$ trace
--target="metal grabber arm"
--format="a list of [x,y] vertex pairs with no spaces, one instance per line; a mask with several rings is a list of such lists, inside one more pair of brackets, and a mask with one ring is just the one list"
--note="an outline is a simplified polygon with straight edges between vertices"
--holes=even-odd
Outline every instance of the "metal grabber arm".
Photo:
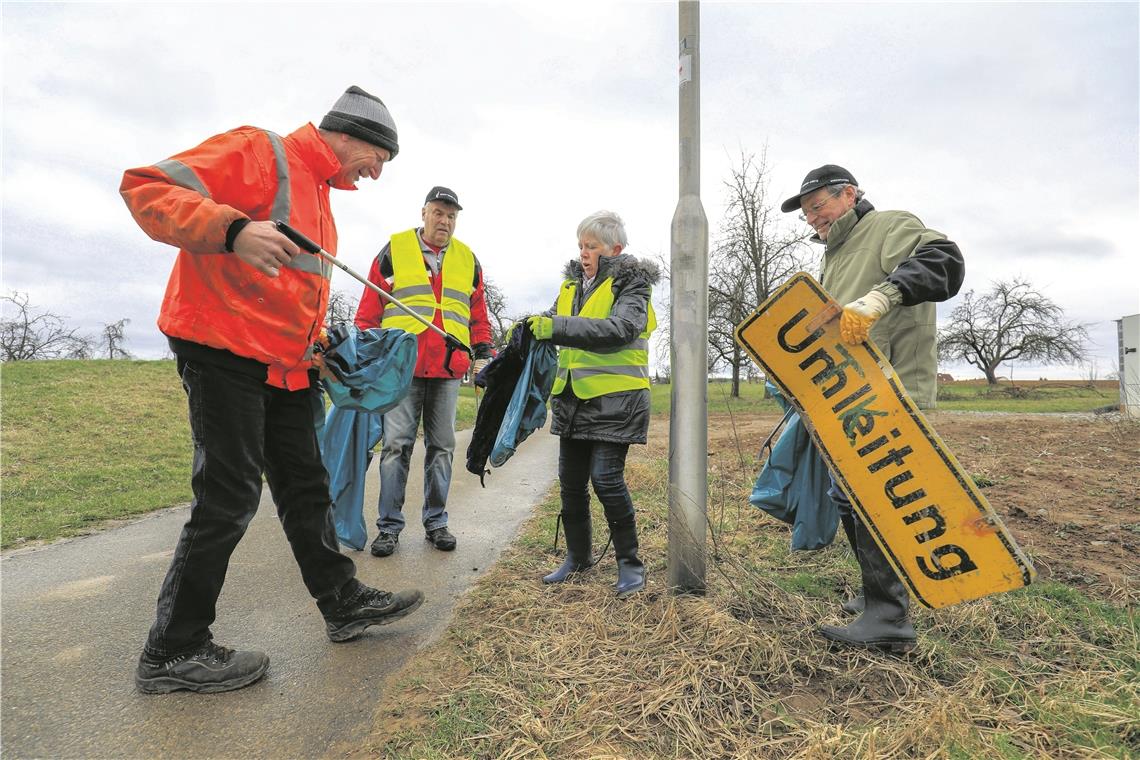
[[427,320],[396,298],[353,270],[306,236],[282,221],[274,220],[276,229],[305,251],[323,258],[381,296],[390,304],[396,307],[442,337],[445,341],[446,349],[444,367],[450,375],[455,376],[450,364],[453,354],[458,350],[472,357],[472,350],[456,338]]

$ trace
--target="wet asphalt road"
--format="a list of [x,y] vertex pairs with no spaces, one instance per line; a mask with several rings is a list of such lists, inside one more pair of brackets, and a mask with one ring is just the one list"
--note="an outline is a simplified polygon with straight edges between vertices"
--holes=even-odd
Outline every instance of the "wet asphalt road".
[[[417,443],[404,513],[410,518],[395,555],[382,559],[344,549],[356,561],[360,580],[383,589],[421,588],[427,600],[415,614],[388,626],[370,628],[362,639],[342,645],[328,642],[320,615],[304,587],[266,488],[258,513],[233,556],[213,629],[216,641],[230,647],[262,649],[270,655],[269,673],[257,684],[232,693],[144,696],[133,689],[133,669],[154,613],[154,604],[189,507],[164,511],[119,528],[39,548],[14,551],[0,558],[0,625],[3,647],[0,657],[0,739],[5,758],[309,758],[357,745],[369,732],[374,707],[391,676],[445,629],[457,598],[515,537],[519,526],[555,480],[558,440],[544,429],[536,432],[504,467],[489,476],[486,490],[461,467],[471,431],[457,434],[456,465],[447,511],[459,546],[452,554],[436,551],[424,540],[418,519],[422,493],[422,441]],[[369,469],[365,513],[372,539],[378,490],[377,459]]]

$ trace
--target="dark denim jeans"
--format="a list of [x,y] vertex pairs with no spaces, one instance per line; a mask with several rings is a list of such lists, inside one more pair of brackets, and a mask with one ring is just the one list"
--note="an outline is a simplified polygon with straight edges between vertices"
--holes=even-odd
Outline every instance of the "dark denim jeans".
[[422,416],[425,448],[423,501],[421,519],[426,532],[449,524],[446,507],[450,484],[455,443],[455,424],[459,379],[417,377],[413,380],[407,396],[394,408],[385,413],[383,420],[383,444],[380,467],[381,489],[379,497],[377,525],[381,532],[399,534],[406,524],[402,509],[405,499],[411,456]]
[[629,445],[599,441],[577,440],[564,437],[560,439],[559,474],[563,521],[574,524],[584,522],[589,517],[589,498],[588,485],[592,482],[595,493],[602,504],[607,521],[612,525],[626,524],[634,518],[634,505],[624,478],[624,467]]
[[265,385],[264,381],[211,364],[179,359],[178,368],[187,397],[194,450],[192,480],[193,499],[189,519],[184,526],[158,600],[157,615],[145,648],[149,656],[163,660],[194,651],[212,636],[209,628],[216,618],[216,602],[222,588],[231,555],[259,506],[264,472],[274,498],[279,517],[308,590],[324,611],[331,607],[355,576],[355,563],[338,551],[332,517],[328,478],[319,453],[314,424],[315,405],[320,401],[320,388],[290,391]]

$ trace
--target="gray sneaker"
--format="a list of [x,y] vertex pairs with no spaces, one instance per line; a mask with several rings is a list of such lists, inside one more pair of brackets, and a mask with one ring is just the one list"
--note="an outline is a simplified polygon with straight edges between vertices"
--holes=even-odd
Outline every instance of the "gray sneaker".
[[393,554],[397,546],[399,538],[397,534],[381,532],[373,542],[370,547],[370,551],[373,556],[380,557],[385,557]]
[[141,692],[149,694],[161,694],[181,690],[204,693],[221,692],[239,689],[254,683],[263,677],[269,665],[269,658],[265,653],[257,651],[237,651],[207,641],[202,647],[193,653],[159,662],[148,658],[145,653],[141,656],[136,670],[135,681],[137,687]]

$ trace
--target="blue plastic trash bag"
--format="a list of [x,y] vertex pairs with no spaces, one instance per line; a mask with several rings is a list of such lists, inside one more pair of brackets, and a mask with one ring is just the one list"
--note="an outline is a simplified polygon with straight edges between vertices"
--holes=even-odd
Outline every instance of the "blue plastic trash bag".
[[549,341],[532,340],[523,367],[510,400],[489,458],[492,467],[501,467],[513,454],[518,446],[532,433],[545,425],[547,417],[547,402],[556,376],[558,356],[556,347]]
[[[775,444],[758,477],[749,502],[777,519],[792,525],[791,548],[795,550],[816,550],[828,545],[834,539],[839,521],[838,508],[827,493],[830,486],[830,477],[827,467],[812,442],[809,434],[798,414],[793,411],[787,421],[787,426]],[[790,406],[776,387],[769,384],[768,388],[786,411]]]
[[367,528],[363,515],[365,476],[372,457],[372,450],[381,439],[383,430],[381,415],[335,406],[331,406],[323,427],[318,433],[323,463],[328,470],[335,528],[338,540],[344,545],[356,550],[362,550],[367,542]]
[[382,414],[400,402],[409,389],[417,357],[417,336],[399,329],[379,328],[360,330],[353,325],[339,324],[329,330],[329,347],[324,350],[324,365],[336,377],[335,381],[325,378],[323,383],[334,405],[345,409]]

